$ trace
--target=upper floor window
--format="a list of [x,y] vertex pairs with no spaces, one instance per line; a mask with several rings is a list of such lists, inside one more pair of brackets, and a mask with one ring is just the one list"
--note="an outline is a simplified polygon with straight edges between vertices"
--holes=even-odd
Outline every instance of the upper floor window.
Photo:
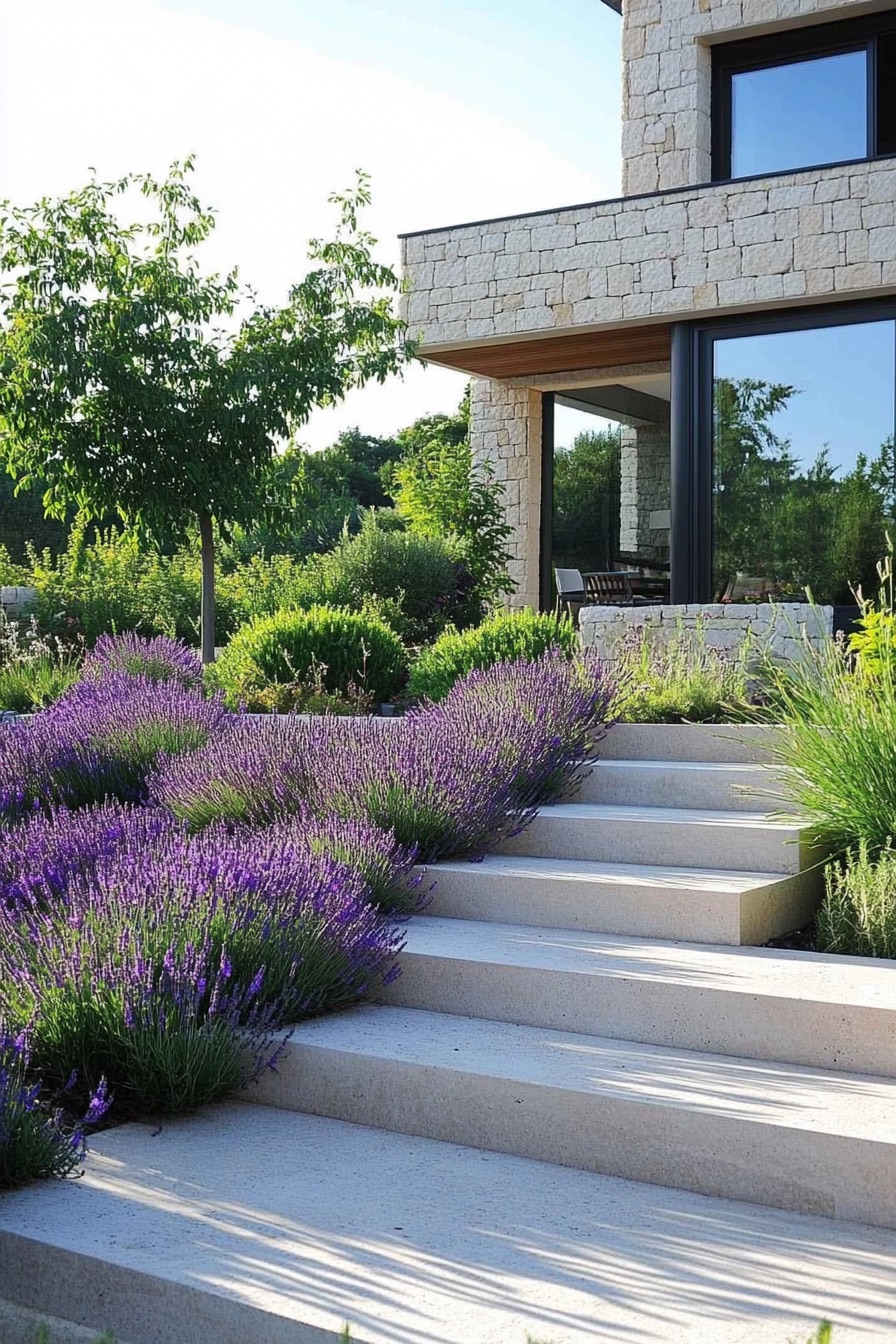
[[715,179],[739,178],[896,153],[896,11],[870,18],[836,23],[726,45],[714,49],[713,167]]

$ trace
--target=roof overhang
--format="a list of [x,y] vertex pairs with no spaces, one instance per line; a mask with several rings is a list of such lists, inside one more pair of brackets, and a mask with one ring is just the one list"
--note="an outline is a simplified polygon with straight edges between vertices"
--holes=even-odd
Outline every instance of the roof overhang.
[[424,361],[480,377],[502,379],[563,373],[586,369],[619,368],[635,364],[668,362],[671,352],[671,330],[668,322],[556,335],[552,333],[534,339],[494,340],[449,347],[423,344],[418,353]]
[[603,0],[603,3],[620,15],[622,12],[622,0]]

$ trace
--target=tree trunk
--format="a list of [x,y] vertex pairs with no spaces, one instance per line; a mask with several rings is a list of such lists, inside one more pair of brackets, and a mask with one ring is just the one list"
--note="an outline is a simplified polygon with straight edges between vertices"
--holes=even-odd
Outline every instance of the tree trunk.
[[199,524],[201,543],[202,574],[201,591],[201,653],[203,665],[215,662],[215,565],[214,540],[211,514],[201,513],[199,517]]

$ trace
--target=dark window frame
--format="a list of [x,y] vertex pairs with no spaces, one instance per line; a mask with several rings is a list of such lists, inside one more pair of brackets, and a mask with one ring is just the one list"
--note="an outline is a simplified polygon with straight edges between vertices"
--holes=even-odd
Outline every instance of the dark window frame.
[[[883,13],[797,29],[716,46],[712,50],[712,181],[717,182],[740,180],[732,177],[732,79],[737,74],[863,50],[867,51],[866,157],[857,163],[891,156],[892,150],[880,152],[878,148],[878,39],[896,35],[896,13],[895,9]],[[774,169],[762,176],[829,166],[833,161]]]
[[[713,359],[716,340],[896,320],[896,297],[883,299],[825,305],[680,325],[678,337],[673,330],[673,396],[672,445],[673,515],[672,519],[673,601],[710,602],[713,598],[714,499],[713,494]],[[894,421],[896,425],[896,399],[894,395]],[[677,492],[674,482],[681,482]]]

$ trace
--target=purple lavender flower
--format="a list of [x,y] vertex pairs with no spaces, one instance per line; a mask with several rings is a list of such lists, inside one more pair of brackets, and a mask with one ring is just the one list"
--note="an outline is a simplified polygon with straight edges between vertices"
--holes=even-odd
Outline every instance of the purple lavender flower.
[[111,796],[124,801],[138,801],[146,796],[146,775],[161,755],[198,749],[213,735],[224,730],[234,720],[218,695],[209,700],[178,685],[112,671],[98,680],[85,680],[72,687],[56,704],[38,714],[28,729],[0,735],[0,817],[17,818],[40,806],[79,806]]
[[62,807],[36,813],[19,824],[0,833],[0,906],[39,905],[65,896],[69,885],[75,878],[88,876],[114,856],[126,839],[132,852],[150,852],[156,837],[177,829],[178,824],[170,814],[159,808],[137,808],[112,800],[96,806],[72,811]]
[[49,1083],[60,1085],[75,1067],[86,1106],[102,1075],[109,1080],[119,1113],[150,1109],[181,1109],[226,1093],[277,1057],[269,1032],[273,1025],[355,1002],[375,984],[394,975],[402,938],[397,924],[369,903],[366,878],[320,850],[291,822],[258,832],[212,827],[192,838],[176,825],[154,837],[148,852],[136,830],[127,830],[115,852],[70,881],[65,901],[0,912],[0,1013],[13,1021],[31,1021],[36,1062]]
[[121,634],[104,634],[99,637],[92,651],[86,656],[83,666],[83,677],[95,680],[112,672],[121,672],[155,681],[173,681],[186,688],[201,690],[203,683],[203,671],[200,658],[182,641],[163,636],[145,637],[132,631]]
[[79,1124],[74,1125],[66,1121],[63,1111],[45,1100],[42,1085],[33,1077],[29,1045],[23,1033],[14,1034],[5,1029],[0,1021],[0,1190],[17,1186],[38,1178],[69,1175],[82,1161],[85,1148],[84,1127],[99,1122],[110,1102],[103,1082],[93,1096],[87,1113]]

